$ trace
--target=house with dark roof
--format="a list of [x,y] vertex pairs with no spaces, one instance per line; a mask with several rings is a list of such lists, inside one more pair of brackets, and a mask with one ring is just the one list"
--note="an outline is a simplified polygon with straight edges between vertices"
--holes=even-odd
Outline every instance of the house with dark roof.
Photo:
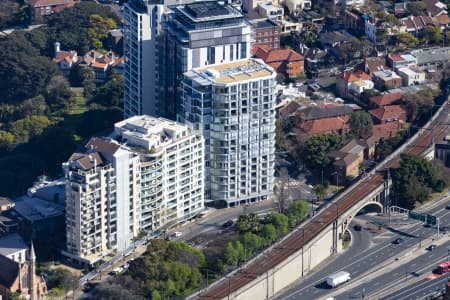
[[403,19],[400,21],[401,25],[406,27],[405,28],[406,32],[414,35],[420,37],[425,33],[425,28],[426,30],[427,25],[433,25],[433,26],[437,25],[435,21],[429,16],[410,16],[407,18]]
[[427,15],[431,17],[435,17],[439,16],[446,15],[448,14],[447,10],[447,6],[445,3],[441,2],[438,0],[423,0],[424,5],[425,3],[425,8]]
[[397,104],[401,103],[402,98],[404,94],[405,93],[399,92],[395,92],[391,93],[386,93],[376,96],[369,98],[370,106],[372,108],[379,108],[384,106]]
[[290,49],[286,49],[272,50],[266,46],[256,46],[254,50],[254,56],[261,59],[266,63],[275,69],[277,73],[285,74],[289,78],[296,78],[304,73],[304,56]]
[[392,122],[396,122],[398,121],[402,123],[406,123],[407,117],[407,111],[405,107],[401,105],[387,105],[389,106],[385,106],[370,110],[369,109],[369,113],[374,121],[375,124],[382,124]]

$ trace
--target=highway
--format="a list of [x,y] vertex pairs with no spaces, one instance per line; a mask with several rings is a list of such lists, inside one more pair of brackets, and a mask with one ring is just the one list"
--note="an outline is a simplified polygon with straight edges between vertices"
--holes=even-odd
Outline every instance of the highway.
[[[358,202],[384,182],[384,174],[379,172],[371,172],[355,186],[345,192],[333,200],[333,204],[320,211],[315,217],[304,224],[301,228],[296,230],[287,236],[283,241],[266,253],[256,259],[238,272],[226,277],[222,282],[207,290],[203,291],[196,297],[199,299],[221,299],[249,283],[301,249],[307,243],[320,233],[325,228],[334,221],[339,211],[345,211]],[[433,131],[429,130],[422,130],[418,136],[404,149],[403,153],[419,154],[425,151],[430,145],[434,135],[435,141],[440,141],[447,134],[449,127],[449,106],[444,103],[444,107],[431,124]],[[381,164],[383,168],[388,168],[397,167],[399,163],[399,154],[394,157],[389,157],[387,161]]]
[[[439,264],[447,259],[447,248],[450,244],[448,234],[437,239],[437,228],[427,228],[416,221],[412,223],[404,225],[403,228],[389,232],[384,242],[377,245],[375,252],[362,254],[366,260],[376,262],[373,268],[366,269],[360,268],[353,270],[349,267],[345,269],[352,274],[352,284],[344,285],[330,293],[324,293],[323,296],[332,296],[339,300],[361,298],[363,293],[366,299],[414,299],[425,292],[432,292],[436,290],[435,284],[436,280],[429,281],[424,279],[432,274],[431,271]],[[450,226],[450,210],[446,210],[445,206],[449,203],[449,197],[444,198],[439,205],[426,211],[431,214],[439,216],[443,222],[443,226]],[[400,244],[396,245],[391,242],[398,237],[400,237],[405,241]],[[426,249],[431,244],[437,244],[436,248],[432,252]],[[422,282],[419,287],[415,285],[418,279]],[[375,266],[385,264],[381,270]],[[387,249],[391,247],[391,251],[379,250],[380,249]],[[393,293],[384,298],[385,293]],[[401,289],[401,292],[393,292],[397,289]],[[362,277],[359,276],[365,273]]]

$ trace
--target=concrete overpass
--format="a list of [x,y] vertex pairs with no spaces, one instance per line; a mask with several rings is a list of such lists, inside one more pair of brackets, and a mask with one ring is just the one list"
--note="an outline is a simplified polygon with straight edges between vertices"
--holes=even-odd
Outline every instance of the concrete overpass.
[[391,182],[389,175],[389,169],[398,167],[400,153],[408,153],[430,157],[430,153],[434,153],[432,141],[445,136],[449,126],[447,120],[450,111],[447,105],[443,105],[435,114],[425,127],[433,130],[422,129],[363,178],[358,181],[341,193],[329,204],[315,216],[294,230],[279,242],[267,249],[260,255],[205,289],[189,297],[188,299],[254,299],[269,299],[279,292],[310,272],[313,268],[330,256],[341,251],[343,234],[356,214],[366,206],[375,206],[381,211],[386,212],[389,206],[389,189]]

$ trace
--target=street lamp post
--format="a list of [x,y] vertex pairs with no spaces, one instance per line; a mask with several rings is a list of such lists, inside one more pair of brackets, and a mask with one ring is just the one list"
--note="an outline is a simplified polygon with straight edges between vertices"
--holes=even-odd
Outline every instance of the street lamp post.
[[389,187],[390,175],[390,171],[389,167],[386,167],[387,171],[387,187],[386,185],[387,193],[387,197],[388,213],[388,223],[390,226],[391,222],[391,207],[390,196]]
[[302,278],[304,275],[304,254],[305,238],[305,230],[304,228],[300,228],[301,231],[302,229],[302,249],[301,247],[302,251]]

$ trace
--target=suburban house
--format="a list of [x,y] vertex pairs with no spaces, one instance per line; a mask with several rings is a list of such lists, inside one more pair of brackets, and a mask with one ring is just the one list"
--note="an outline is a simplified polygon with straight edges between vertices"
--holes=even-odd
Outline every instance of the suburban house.
[[296,15],[302,11],[305,10],[309,10],[312,8],[312,4],[311,0],[285,0],[284,3],[285,5],[288,9],[291,14]]
[[256,46],[254,52],[255,57],[262,59],[266,63],[275,69],[277,73],[285,74],[289,78],[296,78],[304,73],[304,57],[298,53],[290,49],[285,49],[271,50],[266,46]]
[[[320,34],[320,41],[324,49],[328,50],[330,52],[338,58],[340,59],[344,58],[342,46],[345,44],[350,43],[352,39],[355,39],[355,37],[343,30],[341,31],[331,31]],[[355,51],[355,58],[360,57],[361,53],[360,51]]]
[[397,70],[398,68],[415,66],[417,65],[417,61],[416,57],[410,54],[389,54],[388,58],[388,62],[390,66],[391,66],[393,70]]
[[78,59],[77,52],[73,50],[69,51],[61,51],[60,48],[60,43],[56,42],[54,46],[55,46],[55,56],[52,61],[57,64],[59,69],[62,71],[65,76],[69,76],[70,72],[71,69],[78,63]]
[[92,50],[85,54],[81,63],[80,61],[80,65],[82,66],[91,68],[95,74],[95,82],[100,83],[104,82],[107,78],[108,71],[115,63],[120,64],[120,57],[117,56],[111,51],[105,54],[99,52]]
[[42,17],[55,13],[67,8],[74,6],[74,0],[29,0],[28,2],[30,9],[30,13],[32,21],[42,21]]
[[340,74],[336,77],[336,91],[338,96],[345,98],[359,97],[362,92],[367,89],[372,89],[374,86],[373,82],[370,80],[370,76],[362,70],[357,70],[353,71],[345,71]]
[[366,73],[370,75],[377,71],[389,69],[387,65],[386,60],[384,57],[368,57],[370,58],[365,58],[363,63],[359,65],[358,69],[361,69]]
[[313,48],[301,47],[299,53],[305,57],[305,69],[309,77],[315,78],[328,75],[330,71],[329,66],[332,65],[331,60],[335,59],[334,57],[328,54],[328,52],[317,48]]
[[396,92],[392,93],[386,93],[376,96],[369,98],[370,105],[368,105],[372,108],[378,108],[390,105],[392,105],[400,103],[404,94],[404,93],[399,92]]
[[441,15],[446,15],[448,14],[447,10],[447,6],[445,3],[441,2],[438,0],[423,0],[423,2],[425,5],[426,13],[427,11],[428,16],[432,17],[443,16]]
[[408,16],[410,17],[404,19],[400,21],[403,27],[404,25],[405,29],[405,32],[412,34],[418,37],[421,37],[424,33],[427,25],[436,25],[432,18],[429,16]]
[[268,1],[265,1],[263,2],[258,2],[258,12],[260,16],[274,20],[281,20],[283,19],[284,11],[283,7],[278,5],[279,4]]
[[342,149],[332,151],[327,154],[327,156],[333,163],[333,168],[335,172],[336,176],[336,184],[342,183],[341,184],[345,183],[348,177],[356,177],[359,175],[360,167],[364,160],[364,153],[365,147],[361,145],[354,140],[352,140],[341,148]]
[[393,71],[387,70],[383,70],[385,71],[377,71],[372,74],[372,79],[376,88],[380,90],[386,90],[391,89],[398,88],[402,86],[402,78]]
[[401,68],[400,67],[397,71],[398,75],[402,78],[403,84],[404,86],[408,86],[420,84],[425,82],[426,80],[426,76],[425,72],[422,71],[417,68],[409,67],[411,68],[405,67]]
[[289,101],[289,103],[288,103],[279,109],[278,110],[278,114],[282,120],[286,120],[293,117],[297,114],[297,112],[302,106],[299,102],[295,101]]
[[255,46],[266,45],[270,50],[275,50],[280,48],[280,43],[281,27],[274,21],[270,19],[266,19],[264,20],[257,20],[254,22],[252,22],[254,43],[252,44]]
[[341,105],[339,106],[332,106],[320,107],[316,106],[310,107],[297,111],[297,115],[301,121],[297,125],[298,130],[297,133],[306,135],[308,137],[321,134],[333,133],[342,135],[349,132],[350,128],[348,123],[355,108],[345,105]]
[[378,141],[382,139],[386,140],[387,139],[393,137],[395,137],[400,130],[403,129],[404,124],[398,120],[398,121],[381,124],[374,124],[373,127],[372,132],[372,136]]
[[387,105],[389,106],[385,106],[370,110],[369,109],[369,113],[372,117],[375,124],[381,124],[400,121],[402,123],[406,123],[407,117],[407,111],[405,107],[401,105]]

